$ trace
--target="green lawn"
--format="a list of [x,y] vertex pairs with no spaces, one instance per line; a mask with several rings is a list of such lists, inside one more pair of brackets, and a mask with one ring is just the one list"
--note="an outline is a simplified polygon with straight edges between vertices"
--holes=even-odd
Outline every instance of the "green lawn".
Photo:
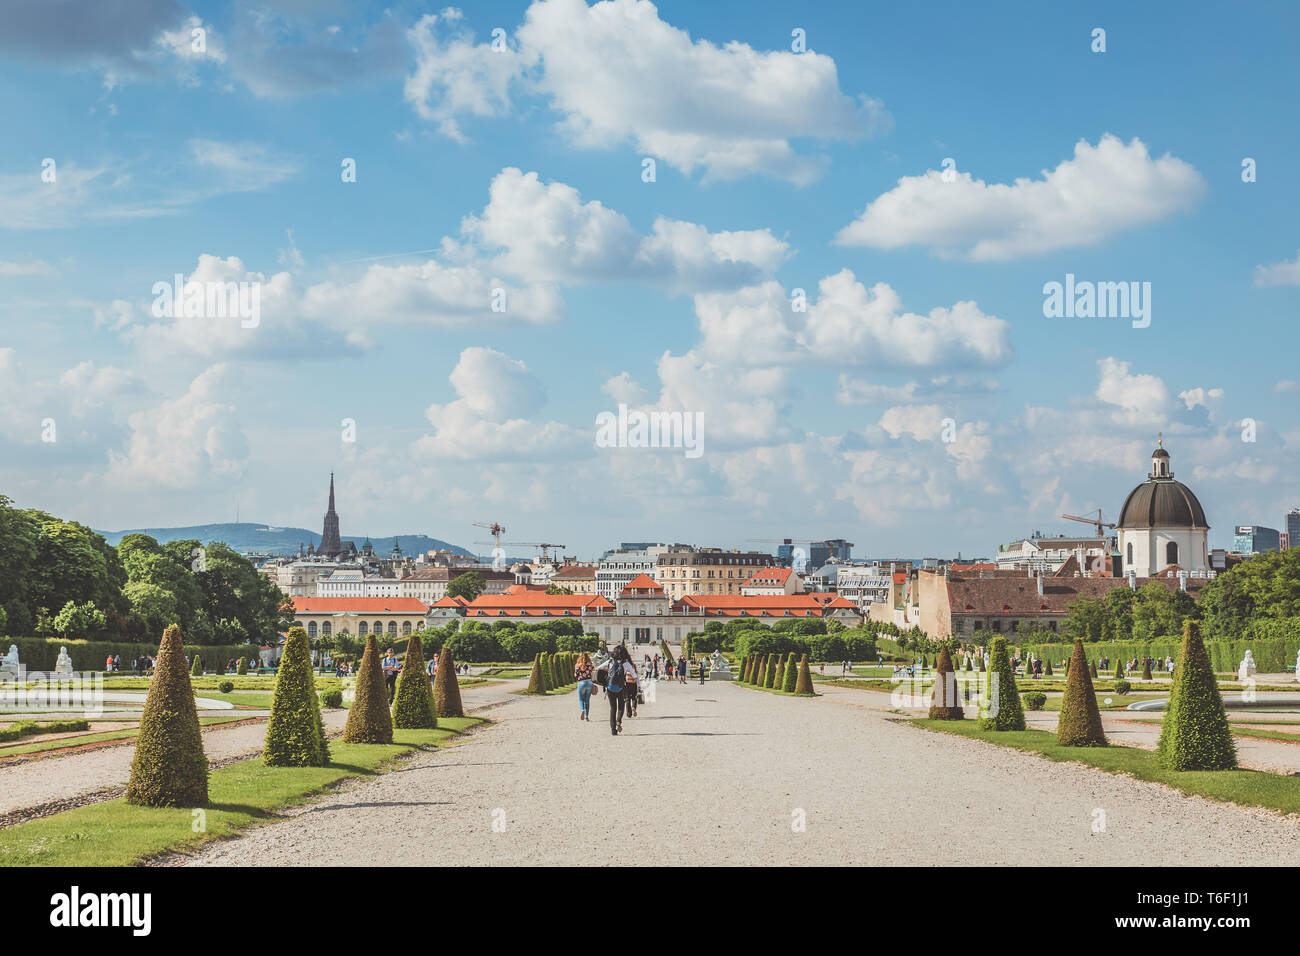
[[191,850],[208,841],[229,837],[245,827],[272,819],[278,811],[305,802],[339,780],[381,774],[396,756],[453,742],[466,728],[485,722],[480,718],[442,718],[438,730],[417,731],[396,730],[394,745],[347,744],[331,740],[332,765],[321,768],[270,768],[258,758],[240,762],[212,772],[209,779],[210,805],[204,809],[204,830],[195,832],[200,817],[191,809],[158,809],[134,807],[119,799],[78,808],[0,831],[0,866],[126,866],[171,850]]
[[[1124,695],[1103,692],[1096,695],[1098,706],[1100,710],[1124,710],[1130,703],[1168,696],[1168,692],[1161,694],[1132,694]],[[1047,699],[1041,711],[1059,712],[1064,696],[1055,696]],[[1027,690],[1035,690],[1039,688],[1018,686],[1021,693]]]
[[910,722],[926,730],[985,740],[998,745],[1038,754],[1057,762],[1079,762],[1110,773],[1130,775],[1138,779],[1165,784],[1186,793],[1224,802],[1258,806],[1287,814],[1300,812],[1300,778],[1248,770],[1175,772],[1161,768],[1155,752],[1122,746],[1098,747],[1064,747],[1057,744],[1055,733],[1034,730],[1000,732],[979,730],[974,720],[952,721],[918,719]]

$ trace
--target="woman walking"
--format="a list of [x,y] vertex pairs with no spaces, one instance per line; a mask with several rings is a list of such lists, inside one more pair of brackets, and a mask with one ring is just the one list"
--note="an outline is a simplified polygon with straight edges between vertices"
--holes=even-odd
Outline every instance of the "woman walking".
[[610,729],[612,735],[617,735],[621,729],[621,722],[626,703],[626,699],[623,692],[627,684],[626,671],[631,665],[626,647],[621,644],[614,648],[610,660],[600,668],[598,673],[604,676],[598,681],[606,690],[610,711]]
[[579,655],[574,671],[578,684],[577,689],[580,706],[580,720],[589,720],[590,700],[594,685],[592,664],[588,653],[584,652]]
[[626,684],[623,692],[626,697],[626,712],[629,717],[637,717],[638,689],[639,675],[629,658],[625,668]]

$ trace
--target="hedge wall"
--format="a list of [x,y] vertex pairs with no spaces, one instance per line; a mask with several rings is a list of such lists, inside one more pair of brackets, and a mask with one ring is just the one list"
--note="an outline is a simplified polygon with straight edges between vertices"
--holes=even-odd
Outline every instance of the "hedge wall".
[[[66,646],[75,671],[103,671],[106,657],[111,653],[120,655],[123,670],[133,670],[135,659],[143,654],[156,657],[159,647],[158,643],[138,643],[81,641],[56,638],[47,639],[37,638],[0,637],[0,655],[7,653],[11,644],[17,645],[21,664],[29,671],[54,671],[61,645]],[[185,644],[185,653],[192,660],[195,653],[199,654],[207,671],[212,672],[220,661],[224,663],[242,656],[256,656],[259,648],[252,644],[234,645],[193,645]]]
[[[1249,626],[1239,640],[1207,640],[1205,644],[1214,670],[1221,672],[1235,671],[1248,648],[1252,651],[1258,670],[1263,673],[1280,673],[1296,663],[1297,652],[1300,648],[1300,619],[1292,618],[1256,621]],[[1086,657],[1092,662],[1104,656],[1112,661],[1148,657],[1162,659],[1172,657],[1177,663],[1181,645],[1181,640],[1163,640],[1154,642],[1098,642],[1083,644]],[[1069,656],[1071,645],[1063,643],[1021,646],[1021,652],[1029,651],[1055,665]]]

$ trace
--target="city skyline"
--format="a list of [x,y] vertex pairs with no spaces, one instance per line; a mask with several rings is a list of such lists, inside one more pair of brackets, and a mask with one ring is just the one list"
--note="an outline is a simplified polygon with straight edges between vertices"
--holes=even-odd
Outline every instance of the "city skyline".
[[[1230,548],[1236,526],[1280,527],[1300,501],[1294,319],[1300,280],[1297,196],[1285,169],[1297,143],[1293,9],[1271,4],[1226,15],[1172,5],[1137,11],[1112,3],[1081,13],[1025,8],[1000,19],[947,2],[919,10],[751,10],[747,5],[560,1],[443,7],[212,3],[143,3],[110,21],[84,3],[82,32],[52,32],[39,3],[18,3],[0,47],[0,93],[8,134],[0,147],[0,490],[17,502],[107,530],[245,520],[318,529],[326,474],[336,472],[342,527],[382,537],[420,532],[474,549],[473,521],[500,520],[525,540],[559,540],[588,558],[620,542],[656,539],[744,549],[748,538],[847,537],[859,555],[986,556],[1018,535],[1074,531],[1059,515],[1101,511],[1113,522],[1162,432],[1177,474],[1205,504],[1211,547]],[[159,290],[190,281],[247,283],[258,313],[240,318],[155,314]],[[699,424],[700,447],[628,448],[628,428],[602,442],[599,422],[625,408]],[[1051,317],[1051,284],[1097,292],[1095,315],[1125,292],[1126,315]]]

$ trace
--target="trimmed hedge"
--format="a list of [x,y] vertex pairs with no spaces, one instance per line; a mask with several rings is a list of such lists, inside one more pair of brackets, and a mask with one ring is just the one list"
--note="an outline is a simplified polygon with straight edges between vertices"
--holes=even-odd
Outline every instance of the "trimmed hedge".
[[1172,681],[1171,695],[1157,748],[1162,765],[1174,771],[1231,769],[1237,766],[1235,747],[1215,677],[1196,622],[1189,620],[1184,624],[1184,638]]
[[1082,642],[1076,640],[1070,663],[1065,692],[1058,721],[1057,741],[1060,746],[1107,746],[1091,677],[1090,667],[1086,666]]
[[464,712],[455,667],[455,661],[450,649],[444,648],[440,657],[433,688],[436,716],[441,717],[464,717]]
[[329,748],[323,728],[315,686],[310,647],[306,632],[302,627],[292,627],[289,632],[276,678],[267,729],[263,760],[267,766],[304,767],[319,767],[329,764]]
[[90,730],[90,726],[88,721],[84,719],[68,719],[45,722],[38,725],[35,721],[28,720],[20,721],[0,730],[0,742],[7,742],[20,739],[24,737],[49,733],[65,733]]
[[[7,653],[10,644],[17,645],[21,662],[28,671],[53,671],[58,658],[60,647],[66,646],[75,671],[103,671],[106,657],[111,653],[120,656],[123,670],[131,670],[140,655],[158,656],[159,645],[155,643],[139,643],[84,641],[61,638],[0,637],[0,654]],[[192,660],[197,655],[228,660],[245,655],[257,655],[258,647],[250,644],[234,645],[197,645],[185,644],[182,653]]]
[[964,720],[964,712],[960,702],[960,694],[957,688],[950,652],[946,646],[940,652],[936,670],[936,677],[928,715],[930,719],[945,720]]
[[1021,697],[1022,702],[1025,709],[1035,711],[1040,710],[1045,706],[1046,700],[1046,696],[1043,692],[1037,691],[1027,691]]
[[979,723],[980,729],[1002,731],[1020,731],[1026,728],[1021,700],[1007,650],[1005,637],[994,637],[990,647],[990,693],[993,689],[993,682],[996,677],[997,709],[993,716],[982,718]]
[[795,696],[816,696],[809,668],[808,657],[805,653],[801,658],[799,665],[798,677],[794,691]]
[[350,743],[370,743],[391,744],[393,737],[393,729],[387,694],[387,690],[376,639],[373,634],[368,636],[358,673],[353,699],[343,736],[344,741]]
[[193,691],[186,666],[179,626],[173,624],[165,630],[158,650],[156,671],[141,716],[125,799],[133,805],[156,807],[194,807],[206,805],[208,798],[208,762],[204,751]]
[[[423,655],[421,641],[409,640],[402,666],[397,679],[395,697],[392,709],[393,727],[399,729],[432,729],[437,727],[432,688]],[[441,654],[447,656],[450,652],[445,646]]]

